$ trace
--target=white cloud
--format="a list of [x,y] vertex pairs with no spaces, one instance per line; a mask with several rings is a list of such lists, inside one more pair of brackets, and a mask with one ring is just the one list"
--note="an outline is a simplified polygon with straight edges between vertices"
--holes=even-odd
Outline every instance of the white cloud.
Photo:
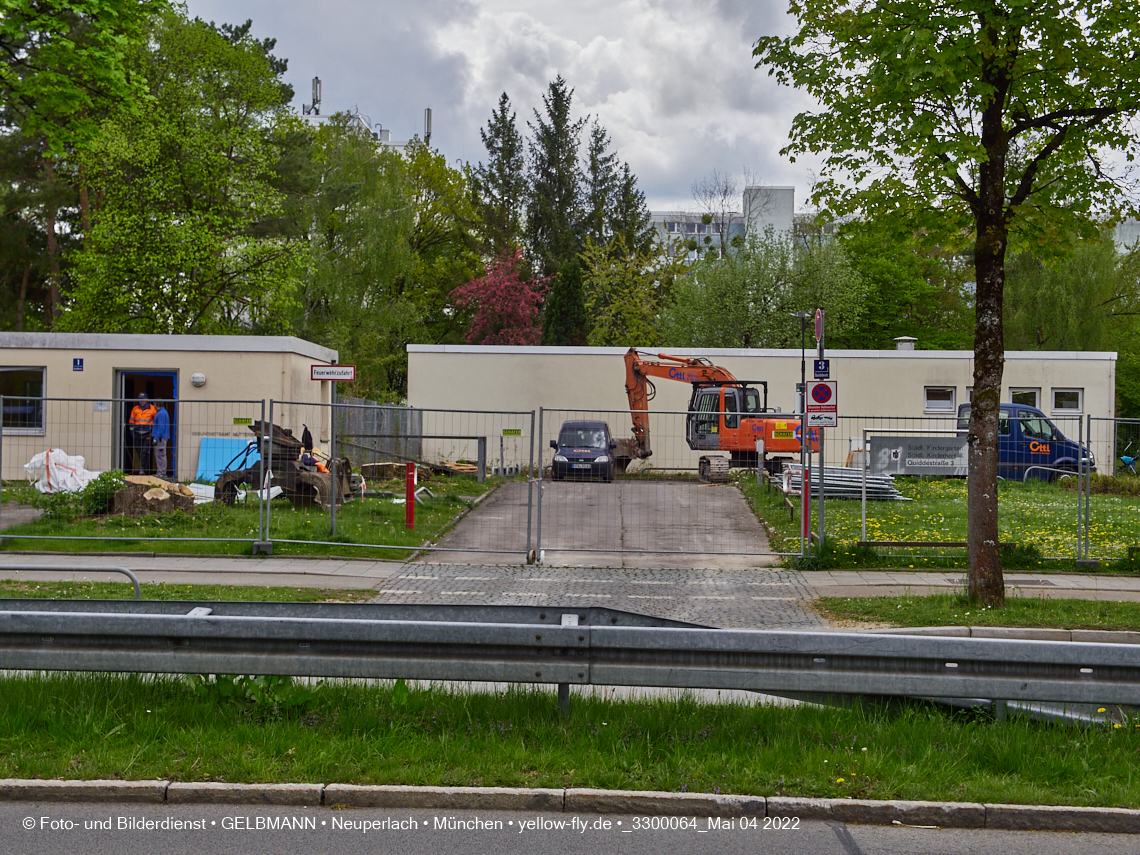
[[793,115],[811,105],[800,93],[778,87],[764,71],[753,69],[752,44],[760,35],[787,32],[791,22],[781,0],[710,0],[702,5],[665,0],[584,0],[556,3],[545,0],[431,0],[409,4],[347,0],[317,4],[288,0],[189,0],[189,11],[206,19],[238,23],[253,17],[255,36],[278,38],[277,54],[290,59],[289,79],[298,91],[297,105],[308,100],[310,77],[319,73],[324,85],[325,112],[355,106],[402,139],[421,130],[423,107],[433,107],[433,140],[450,158],[475,162],[486,157],[478,135],[504,90],[509,93],[523,129],[554,74],[562,73],[574,91],[577,114],[597,116],[610,133],[620,157],[629,162],[654,208],[691,203],[690,185],[715,169],[739,175],[747,167],[767,185],[797,184],[797,199],[804,200],[810,163],[790,164],[780,156]]

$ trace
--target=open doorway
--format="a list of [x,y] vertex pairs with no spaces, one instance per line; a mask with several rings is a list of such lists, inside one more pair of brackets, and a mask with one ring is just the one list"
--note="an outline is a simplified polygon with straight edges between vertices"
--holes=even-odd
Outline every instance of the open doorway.
[[170,434],[166,449],[166,467],[162,477],[178,480],[177,411],[178,376],[176,371],[118,370],[117,375],[118,419],[116,459],[118,467],[128,474],[156,474],[156,457],[151,440],[132,433],[130,426],[131,411],[138,402],[138,395],[143,392],[156,408],[164,408],[169,416]]

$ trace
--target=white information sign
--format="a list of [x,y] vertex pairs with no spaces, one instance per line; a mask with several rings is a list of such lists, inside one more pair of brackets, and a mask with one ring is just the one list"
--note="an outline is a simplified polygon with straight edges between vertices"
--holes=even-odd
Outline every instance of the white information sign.
[[313,364],[311,368],[311,380],[318,381],[355,382],[355,365],[343,365]]
[[837,385],[835,380],[816,380],[808,382],[807,407],[807,422],[809,427],[837,427]]

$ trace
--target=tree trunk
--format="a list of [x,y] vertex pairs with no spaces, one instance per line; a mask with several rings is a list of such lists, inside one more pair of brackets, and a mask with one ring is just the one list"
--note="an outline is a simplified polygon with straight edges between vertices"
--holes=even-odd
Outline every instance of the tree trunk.
[[47,185],[48,208],[46,222],[46,235],[49,266],[49,293],[47,310],[45,319],[49,328],[53,330],[61,314],[60,275],[60,265],[58,239],[56,231],[57,215],[54,198],[54,165],[50,156],[45,159],[45,174]]
[[974,208],[976,228],[975,254],[976,308],[974,352],[974,381],[968,437],[969,458],[968,481],[968,592],[970,600],[988,606],[1001,606],[1004,602],[1004,580],[1000,560],[998,518],[997,474],[999,443],[999,410],[1004,362],[1003,317],[1004,266],[1007,242],[1004,177],[1008,143],[1002,123],[1005,80],[993,80],[997,93],[982,114],[982,142],[988,157],[979,167],[978,196]]
[[25,268],[22,279],[16,308],[15,327],[15,332],[22,332],[24,325],[26,300],[31,267],[31,262],[27,262]]

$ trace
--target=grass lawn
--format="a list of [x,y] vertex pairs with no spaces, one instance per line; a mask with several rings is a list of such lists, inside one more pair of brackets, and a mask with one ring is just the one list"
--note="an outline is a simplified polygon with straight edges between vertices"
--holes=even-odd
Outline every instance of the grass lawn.
[[[365,602],[377,595],[373,589],[333,589],[285,587],[152,583],[140,583],[142,600],[170,600],[236,602]],[[130,582],[43,582],[0,580],[0,598],[25,599],[93,599],[100,600],[133,599],[133,588]]]
[[1082,728],[1012,718],[1005,721],[917,706],[874,710],[702,704],[685,698],[618,701],[574,697],[570,716],[560,716],[552,692],[521,688],[498,694],[453,694],[443,689],[409,689],[403,684],[326,683],[315,690],[294,684],[252,685],[244,698],[231,682],[95,674],[10,676],[0,680],[0,778],[100,778],[496,786],[580,787],[832,797],[887,798],[1140,807],[1140,725],[1129,720]]
[[814,608],[829,619],[883,623],[905,627],[965,625],[1081,629],[1129,630],[1140,631],[1140,603],[1071,599],[1047,599],[1035,597],[1008,597],[1003,608],[990,610],[970,603],[965,596],[952,594],[855,598],[821,598],[813,603]]
[[[357,498],[337,508],[337,536],[331,537],[329,512],[319,507],[296,508],[283,496],[273,500],[270,515],[271,540],[333,541],[333,545],[310,543],[275,543],[275,555],[356,555],[398,560],[414,554],[412,549],[384,549],[350,548],[362,544],[415,547],[437,539],[454,525],[460,513],[473,506],[475,498],[503,481],[492,478],[481,484],[470,479],[438,477],[426,483],[435,498],[424,496],[424,503],[416,507],[416,528],[410,532],[405,526],[405,505],[392,500],[404,497],[404,482],[379,483],[375,488],[394,492],[393,498]],[[192,515],[178,511],[153,516],[135,517],[98,516],[71,520],[47,516],[35,522],[5,528],[2,549],[93,552],[124,551],[226,554],[248,554],[258,532],[259,507],[255,501],[230,507],[217,503],[198,504]],[[12,485],[4,487],[5,500],[16,501],[27,498],[25,485]],[[55,536],[94,536],[116,539],[83,541],[51,539]],[[8,538],[13,535],[36,535],[47,539]],[[197,541],[173,538],[210,538]]]
[[[1075,559],[1077,542],[1077,496],[1074,489],[1038,482],[999,482],[999,530],[1003,542],[1013,542],[1024,548],[1011,558],[1010,567],[1058,569],[1056,562],[1042,561],[1043,557]],[[898,476],[894,484],[910,502],[867,502],[867,537],[868,541],[966,541],[967,488],[965,479],[924,479]],[[853,544],[861,540],[861,502],[857,499],[828,499],[825,510],[826,536],[836,544],[831,566],[965,566],[965,550],[908,549],[897,547],[879,547],[874,554],[857,554]],[[1140,496],[1093,494],[1090,507],[1090,556],[1118,560],[1126,559],[1128,546],[1140,543]],[[737,483],[756,511],[775,533],[772,545],[779,551],[791,551],[799,548],[798,496],[791,499],[797,505],[796,522],[792,522],[781,492],[757,485],[754,476],[743,475]]]

